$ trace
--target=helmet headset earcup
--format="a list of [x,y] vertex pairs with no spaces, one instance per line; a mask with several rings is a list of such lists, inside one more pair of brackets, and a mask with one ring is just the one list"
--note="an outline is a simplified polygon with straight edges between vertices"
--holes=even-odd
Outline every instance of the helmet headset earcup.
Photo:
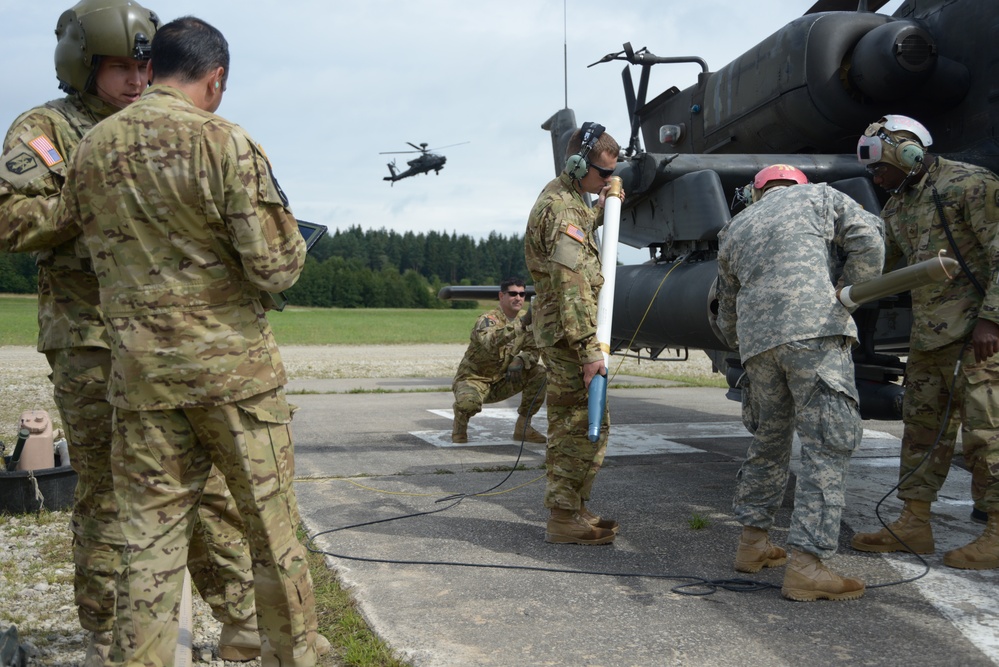
[[898,163],[905,169],[910,169],[918,163],[922,162],[926,153],[918,143],[911,141],[903,141],[895,149]]
[[591,122],[584,122],[580,129],[582,137],[582,141],[579,152],[567,158],[564,171],[574,180],[579,180],[586,176],[589,169],[589,165],[586,160],[588,154],[596,144],[600,136],[604,133],[605,129],[602,125]]

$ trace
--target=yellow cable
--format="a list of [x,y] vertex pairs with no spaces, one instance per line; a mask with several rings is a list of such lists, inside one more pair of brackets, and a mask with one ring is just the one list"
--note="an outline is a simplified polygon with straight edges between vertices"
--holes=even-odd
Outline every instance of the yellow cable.
[[[652,297],[638,325],[632,338],[625,349],[630,350],[647,316],[650,311],[661,288],[671,273],[682,264],[685,258],[680,258],[674,264],[664,276]],[[612,381],[620,371],[620,369],[626,357],[622,356],[618,364],[616,369],[608,382]]]
[[[368,486],[349,479],[345,479],[341,478],[341,481],[345,481],[359,488],[370,491],[390,495],[420,497],[435,497],[441,495],[438,493],[429,494],[425,493],[395,492]],[[491,493],[471,494],[469,495],[488,496],[501,495],[532,484],[546,477],[546,475],[540,475],[534,479],[519,485],[503,491]]]

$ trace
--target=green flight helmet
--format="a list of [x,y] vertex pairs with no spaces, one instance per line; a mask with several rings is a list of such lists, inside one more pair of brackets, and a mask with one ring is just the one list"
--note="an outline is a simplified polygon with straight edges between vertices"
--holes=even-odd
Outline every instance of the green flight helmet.
[[57,44],[55,52],[55,66],[60,89],[68,93],[87,93],[92,86],[100,56],[130,57],[139,60],[149,60],[152,39],[160,23],[156,14],[132,0],[83,0],[61,14],[56,27]]

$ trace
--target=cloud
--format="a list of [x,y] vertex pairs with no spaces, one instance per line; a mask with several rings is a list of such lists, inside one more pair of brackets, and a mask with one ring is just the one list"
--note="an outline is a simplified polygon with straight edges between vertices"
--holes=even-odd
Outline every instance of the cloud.
[[[586,67],[627,42],[662,56],[697,55],[716,70],[806,10],[813,3],[762,0],[750,4],[715,0],[687,3],[640,0],[617,4],[587,0],[512,0],[488,3],[459,0],[370,0],[360,3],[305,1],[294,2],[215,0],[147,1],[164,21],[189,13],[209,21],[226,35],[232,52],[232,73],[220,114],[243,125],[265,149],[297,215],[334,228],[360,227],[403,231],[455,231],[481,238],[494,231],[505,235],[522,233],[531,204],[554,172],[549,137],[539,126],[568,99],[578,121],[597,120],[625,144],[629,125],[621,79],[622,62]],[[59,96],[52,64],[53,30],[63,7],[52,2],[26,4],[4,0],[0,2],[0,49],[5,65],[6,91],[0,103],[0,123],[9,123],[29,107]],[[440,175],[419,176],[391,184],[382,180],[389,157],[379,152],[407,149],[406,141],[439,146],[469,141],[444,151],[449,161]],[[699,67],[689,64],[653,67],[650,98],[670,86],[685,87],[695,82]]]

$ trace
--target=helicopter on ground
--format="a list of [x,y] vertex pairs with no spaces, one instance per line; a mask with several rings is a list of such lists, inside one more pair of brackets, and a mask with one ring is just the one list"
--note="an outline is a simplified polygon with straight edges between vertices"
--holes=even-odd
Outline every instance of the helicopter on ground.
[[409,151],[403,151],[383,152],[379,154],[404,154],[419,152],[419,156],[407,162],[409,168],[402,172],[398,171],[395,160],[387,164],[390,174],[382,179],[393,183],[399,180],[422,173],[427,174],[433,170],[437,175],[446,163],[446,157],[429,151],[470,143],[464,142],[434,149],[427,149],[428,144],[424,142],[418,146],[410,142],[405,142],[417,150]]
[[[993,34],[999,22],[999,3],[974,0],[905,0],[891,16],[876,13],[888,0],[818,0],[807,12],[714,73],[698,57],[660,57],[626,43],[622,51],[606,55],[593,65],[624,60],[623,83],[631,130],[616,169],[628,194],[621,211],[620,242],[649,250],[650,260],[644,264],[617,267],[611,346],[613,353],[659,360],[684,359],[691,349],[704,350],[728,380],[732,398],[742,371],[738,356],[724,344],[715,324],[718,233],[742,205],[731,193],[740,191],[765,166],[781,162],[801,169],[812,182],[827,182],[878,213],[887,195],[877,190],[855,155],[857,140],[869,124],[885,114],[905,114],[922,122],[933,135],[932,153],[999,171],[999,96],[995,94],[999,71],[999,45]],[[896,383],[904,371],[912,316],[908,293],[863,305],[854,314],[861,342],[853,354],[862,416],[867,419],[901,419],[902,387]],[[649,69],[675,63],[700,63],[697,83],[683,90],[673,86],[648,100]],[[567,141],[578,126],[572,108],[557,111],[541,127],[550,133],[556,174],[564,170]],[[630,71],[633,66],[641,68],[637,94]]]

